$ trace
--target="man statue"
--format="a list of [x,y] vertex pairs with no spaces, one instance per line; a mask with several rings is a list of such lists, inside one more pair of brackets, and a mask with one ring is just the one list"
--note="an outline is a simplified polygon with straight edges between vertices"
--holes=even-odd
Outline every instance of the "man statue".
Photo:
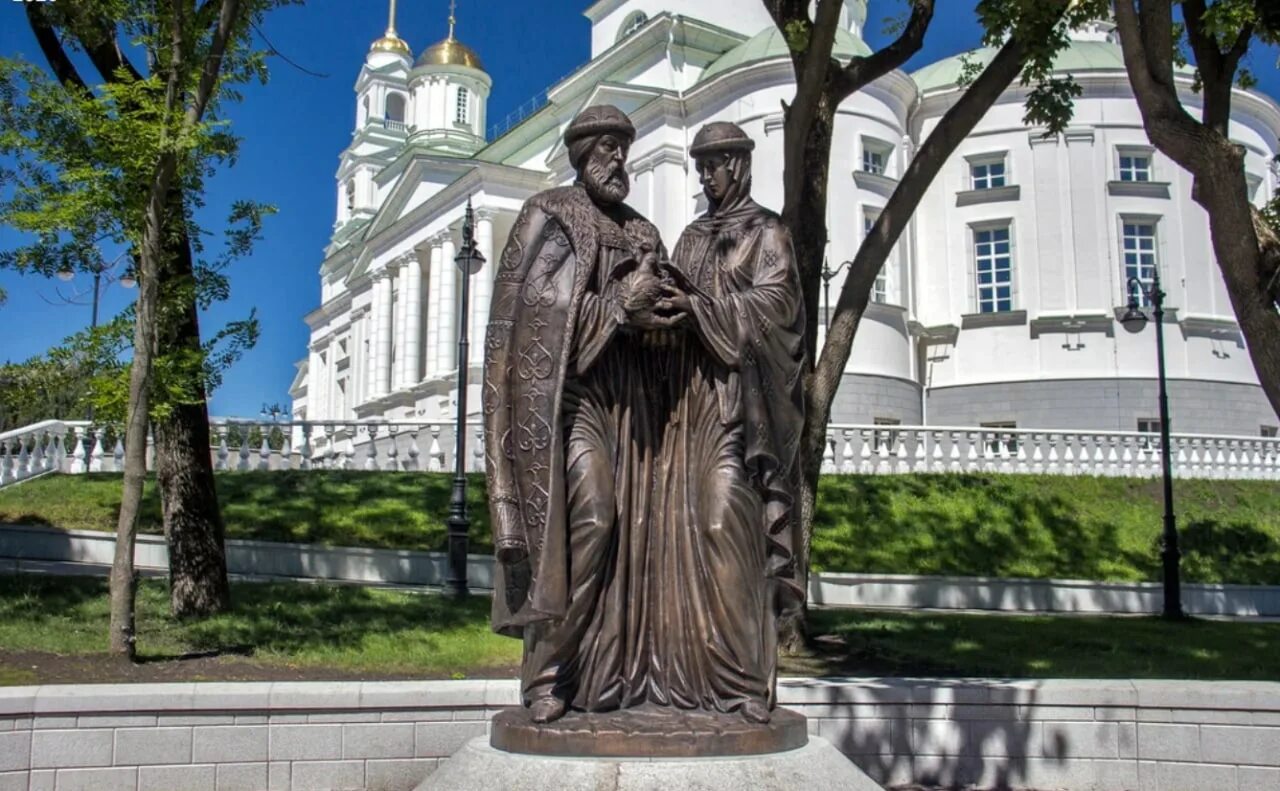
[[682,340],[673,350],[665,385],[662,444],[654,488],[664,498],[649,527],[654,587],[650,605],[655,622],[653,686],[671,706],[737,712],[749,722],[767,722],[776,703],[776,617],[797,608],[804,598],[796,576],[793,544],[798,544],[798,452],[805,414],[801,386],[804,314],[798,272],[788,231],[777,215],[751,200],[751,152],[755,143],[734,123],[714,122],[701,128],[690,149],[710,209],[683,232],[671,257],[677,284],[667,283],[655,310],[681,316]]
[[487,334],[483,402],[491,520],[497,561],[492,625],[501,633],[523,637],[522,698],[534,723],[548,723],[571,709],[590,712],[624,708],[643,700],[646,695],[648,623],[644,607],[646,535],[656,429],[650,419],[654,384],[643,368],[644,332],[675,324],[681,317],[652,315],[657,287],[646,297],[629,294],[627,280],[637,277],[641,261],[664,257],[657,229],[622,202],[630,191],[625,159],[636,132],[627,116],[612,105],[585,108],[569,125],[564,137],[577,178],[573,185],[544,191],[527,201],[513,227],[497,272]]

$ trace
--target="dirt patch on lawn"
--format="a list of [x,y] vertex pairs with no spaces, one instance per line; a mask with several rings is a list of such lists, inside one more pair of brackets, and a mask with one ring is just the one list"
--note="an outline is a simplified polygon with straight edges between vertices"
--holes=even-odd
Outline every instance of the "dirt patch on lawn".
[[[142,657],[133,664],[105,654],[65,655],[43,652],[0,650],[0,685],[20,685],[86,683],[147,683],[221,681],[370,681],[456,678],[460,676],[425,672],[382,673],[327,666],[297,666],[260,662],[242,655],[205,655]],[[515,678],[519,674],[516,667],[480,668],[466,674],[464,678]]]

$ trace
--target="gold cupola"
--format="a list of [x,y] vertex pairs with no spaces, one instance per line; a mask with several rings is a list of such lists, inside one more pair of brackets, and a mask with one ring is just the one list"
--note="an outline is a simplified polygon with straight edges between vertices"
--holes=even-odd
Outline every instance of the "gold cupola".
[[398,37],[395,27],[396,5],[398,0],[390,0],[390,6],[388,26],[383,36],[372,43],[369,52],[386,52],[411,58],[412,53],[408,43]]
[[452,1],[450,11],[448,37],[425,49],[415,62],[415,67],[434,66],[461,66],[483,71],[483,66],[477,54],[470,48],[455,38],[455,0]]

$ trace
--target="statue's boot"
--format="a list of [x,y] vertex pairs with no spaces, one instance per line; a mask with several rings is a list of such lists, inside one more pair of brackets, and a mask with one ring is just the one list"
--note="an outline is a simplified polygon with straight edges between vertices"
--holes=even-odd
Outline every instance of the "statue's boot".
[[563,716],[566,710],[566,703],[552,695],[536,699],[530,706],[531,718],[535,723],[549,723]]
[[771,718],[771,713],[766,705],[762,702],[754,700],[750,700],[743,704],[739,710],[740,715],[746,720],[753,723],[762,724],[768,723]]

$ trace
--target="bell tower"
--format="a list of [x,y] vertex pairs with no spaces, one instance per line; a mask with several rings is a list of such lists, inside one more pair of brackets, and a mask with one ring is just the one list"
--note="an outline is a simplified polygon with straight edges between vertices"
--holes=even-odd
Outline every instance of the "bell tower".
[[434,153],[458,156],[469,156],[484,146],[487,103],[492,83],[477,54],[456,37],[456,0],[451,0],[447,36],[422,52],[414,63],[409,79],[413,111],[410,143],[423,146]]
[[408,85],[411,62],[411,48],[395,31],[397,0],[389,0],[388,24],[383,35],[371,44],[355,86],[356,100],[355,124],[350,145],[342,154],[337,176],[337,220],[334,228],[340,228],[352,220],[372,217],[378,202],[373,177],[405,144],[411,110],[411,96]]

